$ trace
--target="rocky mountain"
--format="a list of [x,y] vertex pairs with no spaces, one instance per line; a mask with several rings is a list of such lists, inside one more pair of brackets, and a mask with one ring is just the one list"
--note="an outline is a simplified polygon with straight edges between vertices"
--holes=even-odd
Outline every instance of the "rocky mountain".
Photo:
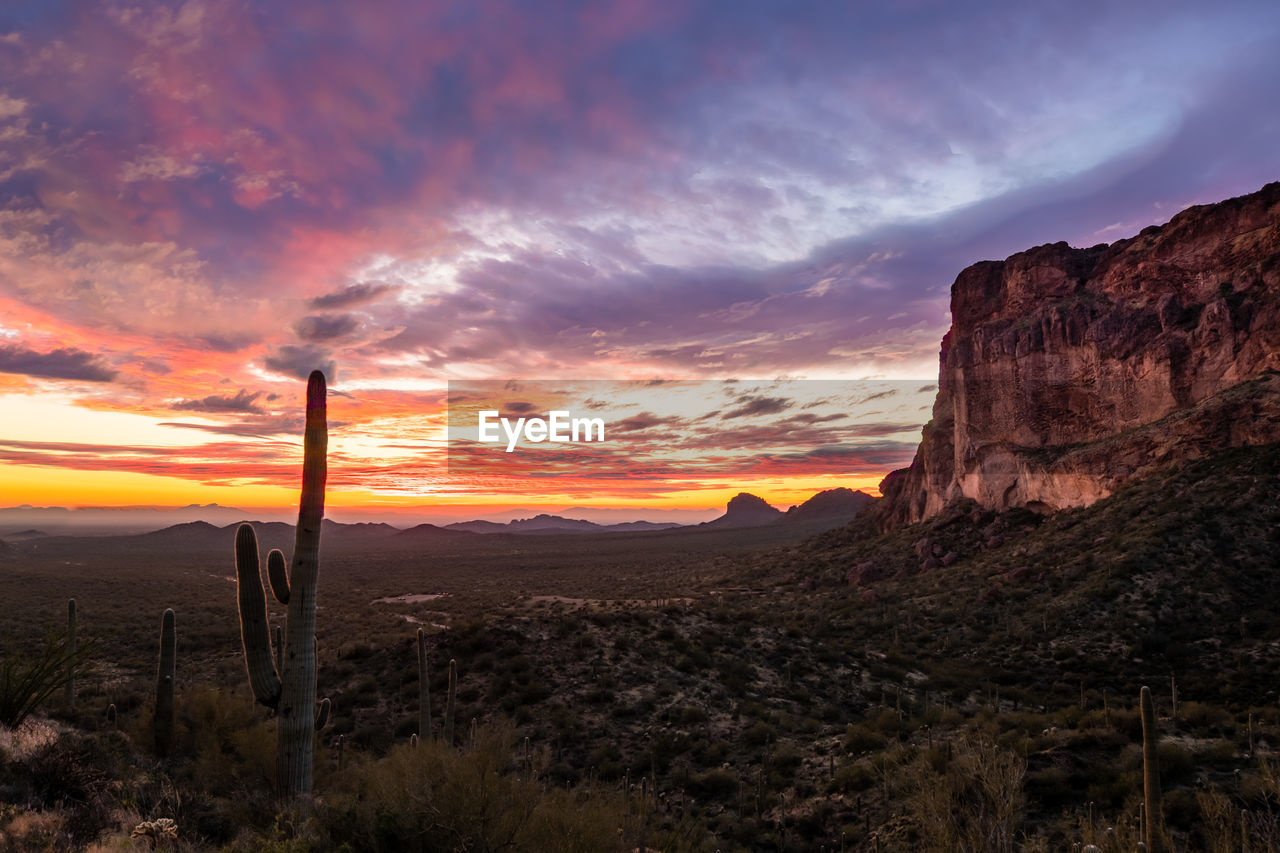
[[697,527],[708,529],[721,529],[756,526],[770,523],[782,517],[783,513],[755,495],[743,492],[730,499],[727,505],[725,514],[711,521],[703,523]]
[[779,523],[790,523],[825,520],[844,521],[851,519],[875,500],[871,495],[843,487],[820,491],[799,505],[793,506],[779,519]]
[[1249,195],[1182,211],[1165,225],[1148,227],[1132,238],[1079,250],[1062,243],[1036,247],[1000,261],[979,262],[961,272],[951,289],[952,327],[942,341],[939,392],[912,465],[884,479],[881,525],[891,527],[936,516],[951,501],[965,496],[994,511],[1023,506],[1040,511],[1089,505],[1155,465],[1195,458],[1224,447],[1280,441],[1280,182]]

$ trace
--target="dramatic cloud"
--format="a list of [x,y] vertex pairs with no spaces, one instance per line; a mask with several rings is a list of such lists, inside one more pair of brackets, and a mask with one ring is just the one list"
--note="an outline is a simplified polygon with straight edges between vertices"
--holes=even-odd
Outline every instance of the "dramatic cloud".
[[224,396],[212,395],[196,400],[184,400],[173,405],[172,409],[217,413],[261,413],[262,409],[255,403],[264,393],[260,391],[251,393],[242,389],[233,396]]
[[312,371],[318,369],[322,371],[331,384],[336,381],[336,372],[335,363],[328,351],[319,348],[306,346],[283,345],[278,348],[264,359],[264,364],[268,369],[284,375],[291,376],[301,379],[306,379]]
[[739,405],[721,415],[721,418],[726,420],[740,417],[773,414],[784,411],[793,405],[792,401],[784,398],[772,397],[744,396],[736,401]]
[[42,353],[17,345],[0,346],[0,372],[23,374],[35,377],[65,379],[93,382],[109,382],[116,378],[117,372],[92,353],[74,349],[57,349],[46,353]]
[[357,330],[360,324],[358,319],[354,316],[349,314],[339,315],[309,315],[298,321],[295,325],[295,331],[301,340],[314,342],[332,340],[348,336]]
[[335,291],[321,295],[310,300],[309,305],[312,309],[322,310],[348,307],[374,301],[386,294],[394,291],[398,288],[388,284],[377,282],[362,282],[348,285]]

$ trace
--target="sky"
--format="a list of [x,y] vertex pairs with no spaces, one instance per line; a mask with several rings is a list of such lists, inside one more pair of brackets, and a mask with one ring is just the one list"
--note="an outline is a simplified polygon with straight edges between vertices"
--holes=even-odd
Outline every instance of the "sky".
[[[304,376],[317,367],[330,377],[332,506],[373,509],[448,504],[629,506],[632,498],[603,486],[575,495],[535,493],[524,483],[481,497],[439,475],[447,381],[524,379],[935,379],[951,283],[963,266],[1050,241],[1087,245],[1124,238],[1189,206],[1249,192],[1280,176],[1280,6],[1259,2],[706,2],[281,2],[91,3],[19,1],[0,5],[0,505],[288,505],[296,500]],[[793,500],[830,467],[768,477],[758,467],[645,497],[643,506],[710,507],[763,477],[776,504]],[[857,476],[872,491],[882,471]]]

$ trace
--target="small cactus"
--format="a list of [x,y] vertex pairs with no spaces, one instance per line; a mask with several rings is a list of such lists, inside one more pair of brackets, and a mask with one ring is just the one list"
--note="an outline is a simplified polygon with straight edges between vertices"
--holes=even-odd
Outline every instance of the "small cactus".
[[178,838],[178,827],[175,821],[169,818],[160,818],[153,821],[145,821],[138,824],[131,832],[131,838],[143,839],[147,842],[150,850],[155,850],[162,841],[167,846]]
[[415,733],[410,736],[410,746],[416,749],[419,743],[419,735]]
[[106,718],[108,723],[113,730],[118,727],[117,720],[117,709],[115,703],[109,703],[106,713]]
[[174,703],[174,692],[176,676],[176,639],[175,616],[173,609],[166,609],[163,614],[156,688],[156,695],[153,727],[156,750],[159,755],[166,756],[173,746],[175,712]]
[[455,659],[450,659],[449,666],[448,687],[444,728],[444,740],[449,747],[454,745],[454,722],[456,702],[457,667]]
[[424,630],[418,627],[416,636],[417,642],[419,689],[419,723],[418,732],[421,737],[430,740],[432,736],[428,662]]
[[68,612],[67,621],[68,649],[70,653],[66,669],[65,704],[68,710],[74,708],[75,700],[75,659],[77,650],[76,619],[76,602],[73,598],[68,600],[67,605]]
[[1153,697],[1148,686],[1142,686],[1140,693],[1141,717],[1143,740],[1143,771],[1145,816],[1146,820],[1145,831],[1146,849],[1151,853],[1162,853],[1161,840],[1161,798],[1157,749],[1159,736],[1157,731]]

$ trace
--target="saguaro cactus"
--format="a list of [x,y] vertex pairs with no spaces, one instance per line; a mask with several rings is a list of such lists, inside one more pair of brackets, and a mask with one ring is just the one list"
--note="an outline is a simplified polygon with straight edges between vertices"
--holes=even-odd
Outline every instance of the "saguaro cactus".
[[448,746],[454,746],[454,721],[456,701],[457,667],[455,659],[450,659],[449,666],[448,687],[443,737]]
[[1158,734],[1153,699],[1149,687],[1143,686],[1140,693],[1141,717],[1143,740],[1143,772],[1145,813],[1146,817],[1145,838],[1146,847],[1149,853],[1162,853],[1161,838],[1162,815],[1160,802],[1161,798],[1157,749],[1158,745]]
[[319,544],[324,508],[327,438],[325,378],[320,371],[313,371],[308,380],[302,485],[292,564],[286,575],[283,553],[271,551],[266,562],[273,595],[288,608],[280,663],[273,659],[256,535],[250,525],[242,524],[236,534],[237,579],[242,641],[250,684],[257,701],[277,711],[277,786],[281,797],[290,798],[309,794],[312,788],[314,744],[316,725],[316,670],[315,615]]
[[429,679],[429,672],[424,630],[418,627],[417,632],[418,674],[419,678],[419,722],[418,733],[421,738],[429,740],[432,736]]
[[77,650],[76,621],[76,603],[74,598],[68,600],[68,624],[67,628],[68,636],[68,648],[70,655],[67,662],[65,692],[65,704],[68,709],[74,708],[75,700],[75,658]]
[[156,695],[153,726],[156,750],[159,755],[167,755],[172,748],[174,732],[174,692],[176,676],[176,639],[175,616],[173,609],[166,609],[163,614],[156,688]]

